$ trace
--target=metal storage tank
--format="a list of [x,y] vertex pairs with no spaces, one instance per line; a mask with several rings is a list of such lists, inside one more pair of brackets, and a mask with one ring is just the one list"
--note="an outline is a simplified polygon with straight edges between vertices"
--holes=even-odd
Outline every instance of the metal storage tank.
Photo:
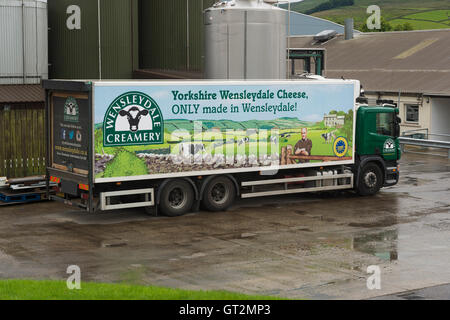
[[47,32],[47,5],[46,0],[0,0],[0,41],[1,45],[0,56],[0,84],[39,84],[41,79],[48,79]]
[[49,30],[49,69],[51,78],[68,79],[132,79],[133,70],[138,69],[138,0],[48,0]]
[[217,0],[140,0],[140,65],[142,69],[178,70],[187,71],[203,71],[203,10],[212,5]]
[[222,0],[206,10],[204,14],[205,38],[205,76],[209,79],[286,79],[286,11],[270,4],[275,1],[249,0]]

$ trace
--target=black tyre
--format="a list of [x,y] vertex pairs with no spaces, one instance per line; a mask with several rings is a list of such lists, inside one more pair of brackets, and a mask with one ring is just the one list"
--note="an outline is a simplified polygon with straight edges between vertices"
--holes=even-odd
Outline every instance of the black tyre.
[[362,169],[360,174],[358,187],[357,190],[358,193],[363,196],[376,194],[380,189],[382,185],[383,181],[382,172],[380,168],[376,164],[372,163],[367,163]]
[[209,181],[204,190],[202,200],[202,204],[205,209],[211,211],[223,211],[228,209],[234,202],[236,195],[236,190],[234,184],[228,177],[222,176],[218,176]]
[[159,204],[161,211],[163,214],[171,217],[180,216],[188,212],[192,208],[194,201],[194,191],[192,187],[188,181],[181,179],[176,179],[168,182],[163,188],[161,193],[160,204]]

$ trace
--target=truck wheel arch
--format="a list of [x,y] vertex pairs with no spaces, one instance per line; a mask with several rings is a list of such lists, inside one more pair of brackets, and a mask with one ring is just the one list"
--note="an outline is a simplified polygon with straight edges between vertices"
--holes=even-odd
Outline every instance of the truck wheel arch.
[[386,166],[383,159],[379,156],[368,156],[364,157],[361,157],[361,158],[357,167],[357,170],[355,180],[355,187],[358,187],[360,178],[361,170],[364,166],[371,162],[372,162],[378,166],[382,172],[383,182],[382,180],[382,184],[383,186],[385,179],[386,181]]
[[[157,187],[156,200],[156,204],[160,204],[161,194],[162,191],[167,184],[174,179],[166,179]],[[180,178],[183,180],[187,181],[192,187],[194,191],[195,199],[195,200],[199,200],[199,192],[197,187],[193,181],[191,179],[187,178]]]
[[[205,189],[209,182],[216,177],[221,175],[210,175],[212,176],[208,176],[202,183],[200,189],[199,195],[199,199],[197,200],[202,200]],[[228,174],[226,174],[222,175],[230,179],[233,183],[235,187],[237,197],[238,196],[240,195],[240,191],[238,183],[234,177],[232,175]]]

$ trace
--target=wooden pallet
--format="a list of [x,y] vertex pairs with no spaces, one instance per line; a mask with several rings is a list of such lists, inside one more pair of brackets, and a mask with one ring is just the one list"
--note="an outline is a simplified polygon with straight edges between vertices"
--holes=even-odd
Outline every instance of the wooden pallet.
[[0,206],[10,205],[15,204],[20,204],[39,201],[47,199],[46,191],[42,190],[27,192],[12,192],[5,190],[0,190]]

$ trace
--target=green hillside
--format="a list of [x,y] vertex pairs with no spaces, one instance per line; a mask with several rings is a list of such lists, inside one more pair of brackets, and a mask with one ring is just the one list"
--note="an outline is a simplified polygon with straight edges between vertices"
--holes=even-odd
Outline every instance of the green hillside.
[[[345,19],[350,17],[354,18],[356,30],[361,28],[369,16],[366,12],[368,5],[378,5],[381,9],[381,17],[390,24],[395,31],[397,26],[409,23],[414,30],[435,29],[450,28],[450,1],[446,0],[383,0],[354,0],[354,6],[346,6],[329,10],[316,12],[311,15],[333,21],[340,24],[344,24]],[[305,0],[301,2],[291,4],[291,10],[304,13],[330,0]]]
[[[311,125],[311,123],[307,121],[303,121],[296,118],[282,117],[282,118],[271,120],[251,120],[245,121],[221,120],[198,119],[197,121],[201,122],[204,131],[216,128],[223,130],[229,129],[236,130],[244,130],[256,128],[268,129],[269,130],[273,128],[281,128],[285,129]],[[170,132],[177,130],[183,130],[194,131],[194,122],[186,119],[169,119],[164,122],[165,127],[165,131]],[[95,124],[95,130],[102,128],[102,123]]]

